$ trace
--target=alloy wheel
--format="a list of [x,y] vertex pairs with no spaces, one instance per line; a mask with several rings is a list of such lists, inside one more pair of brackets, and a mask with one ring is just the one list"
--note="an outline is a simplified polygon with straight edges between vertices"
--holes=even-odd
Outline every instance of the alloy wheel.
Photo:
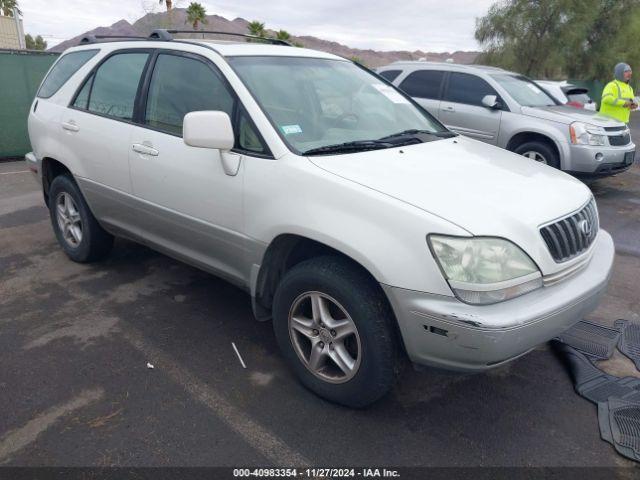
[[547,160],[540,152],[534,151],[528,151],[521,154],[524,156],[540,163],[547,164],[548,164]]
[[72,197],[66,192],[61,192],[56,199],[56,217],[59,228],[66,243],[73,248],[77,248],[81,243],[83,234],[81,217],[77,207]]
[[314,291],[304,293],[295,300],[290,310],[288,322],[290,338],[295,351],[299,358],[308,370],[321,379],[330,383],[345,383],[355,376],[361,363],[361,341],[355,324],[346,310],[339,302],[328,295]]

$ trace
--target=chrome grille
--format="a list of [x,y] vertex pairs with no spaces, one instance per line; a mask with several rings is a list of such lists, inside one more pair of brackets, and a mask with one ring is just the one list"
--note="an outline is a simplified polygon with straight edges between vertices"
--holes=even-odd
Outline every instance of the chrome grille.
[[556,262],[564,262],[586,251],[596,238],[599,228],[599,224],[597,208],[593,198],[589,203],[578,212],[551,224],[544,226],[540,229],[541,234],[552,256]]

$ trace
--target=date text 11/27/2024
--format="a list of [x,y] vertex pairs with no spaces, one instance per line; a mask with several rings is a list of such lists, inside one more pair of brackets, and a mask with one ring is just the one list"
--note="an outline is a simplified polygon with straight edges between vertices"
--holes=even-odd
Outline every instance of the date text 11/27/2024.
[[359,477],[364,478],[399,478],[400,474],[397,470],[382,468],[362,468],[358,469],[350,468],[307,468],[303,469],[289,468],[239,468],[233,470],[233,476],[238,478],[245,477],[272,478],[278,477],[303,478],[355,478]]

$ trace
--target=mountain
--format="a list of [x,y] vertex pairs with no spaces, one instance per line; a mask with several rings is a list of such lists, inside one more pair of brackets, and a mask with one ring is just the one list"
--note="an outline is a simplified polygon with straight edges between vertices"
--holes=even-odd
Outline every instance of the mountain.
[[137,36],[141,34],[128,22],[125,20],[121,20],[108,27],[99,27],[68,40],[64,41],[49,49],[50,51],[61,52],[70,47],[78,45],[83,37],[89,35],[110,35],[133,36]]
[[[336,42],[326,40],[311,36],[299,36],[291,35],[291,41],[301,44],[308,48],[324,51],[348,58],[358,58],[361,62],[370,67],[382,66],[398,60],[417,60],[426,58],[431,61],[444,61],[452,58],[455,63],[472,64],[480,52],[474,51],[462,51],[438,53],[419,51],[378,51],[370,49],[354,49]],[[158,28],[191,30],[191,26],[186,23],[186,9],[173,9],[170,13],[164,12],[147,14],[132,24],[125,20],[121,20],[108,27],[100,27],[63,42],[50,49],[52,51],[61,51],[78,44],[81,38],[89,34],[96,35],[148,36],[153,30]],[[216,15],[207,15],[207,22],[202,28],[208,30],[235,33],[247,33],[249,22],[241,17],[232,20]],[[184,35],[190,37],[200,37],[197,33]],[[208,35],[207,38],[215,38],[215,35]],[[270,34],[275,35],[273,31],[267,30]]]

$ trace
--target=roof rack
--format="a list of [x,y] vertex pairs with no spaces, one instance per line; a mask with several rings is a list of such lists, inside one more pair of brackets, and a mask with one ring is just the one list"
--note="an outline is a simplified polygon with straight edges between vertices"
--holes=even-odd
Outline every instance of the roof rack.
[[265,38],[257,36],[245,34],[228,32],[201,30],[186,30],[164,29],[155,29],[148,37],[140,36],[114,35],[86,35],[80,40],[80,44],[86,44],[99,43],[103,40],[144,40],[173,41],[173,34],[183,33],[194,34],[211,34],[220,35],[241,37],[262,42],[278,45],[291,46],[289,42],[283,40],[271,38]]
[[85,44],[100,43],[101,40],[105,39],[138,40],[148,40],[148,37],[140,36],[113,35],[94,35],[90,34],[85,36],[80,39],[80,44]]
[[229,36],[233,36],[245,38],[264,42],[279,45],[292,46],[288,41],[272,38],[266,38],[253,35],[229,32],[204,30],[187,30],[165,29],[155,29],[148,38],[168,41],[173,39],[172,35],[180,33],[197,34],[211,34]]

